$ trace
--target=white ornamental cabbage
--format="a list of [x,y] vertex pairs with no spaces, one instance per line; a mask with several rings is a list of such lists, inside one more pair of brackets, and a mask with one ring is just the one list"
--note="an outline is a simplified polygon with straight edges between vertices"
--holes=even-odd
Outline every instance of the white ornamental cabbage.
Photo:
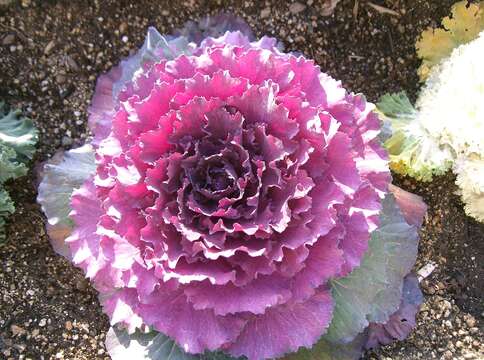
[[450,56],[438,65],[433,67],[427,81],[418,98],[414,109],[404,94],[385,95],[377,106],[392,127],[392,135],[385,144],[390,154],[391,167],[396,172],[414,177],[419,180],[428,181],[435,175],[442,174],[451,167],[457,175],[457,183],[466,206],[466,212],[480,221],[484,221],[484,188],[483,183],[484,165],[484,31],[476,40],[456,48]]

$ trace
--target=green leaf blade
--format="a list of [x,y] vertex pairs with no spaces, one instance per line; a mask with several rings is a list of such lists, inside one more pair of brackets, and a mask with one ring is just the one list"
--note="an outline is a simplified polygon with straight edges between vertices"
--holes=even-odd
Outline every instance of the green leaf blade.
[[30,119],[21,116],[21,112],[18,110],[14,110],[7,113],[3,102],[0,102],[0,143],[13,149],[14,149],[17,155],[17,160],[25,163],[29,160],[31,160],[35,152],[35,147],[38,137],[38,133],[33,123]]

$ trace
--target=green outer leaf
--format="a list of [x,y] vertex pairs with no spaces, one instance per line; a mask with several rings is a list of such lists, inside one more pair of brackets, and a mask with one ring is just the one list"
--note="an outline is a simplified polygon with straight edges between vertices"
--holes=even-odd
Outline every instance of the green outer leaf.
[[161,333],[154,331],[144,334],[138,331],[131,335],[124,329],[120,329],[112,326],[107,333],[105,344],[107,350],[112,360],[236,360],[233,358],[220,352],[213,352],[197,355],[189,354],[183,351],[173,340]]
[[16,159],[16,154],[14,149],[0,142],[0,184],[2,184],[6,181],[10,179],[14,179],[21,176],[25,175],[27,172],[27,168],[23,163],[19,163]]
[[13,202],[10,197],[6,190],[4,189],[0,186],[0,243],[2,243],[5,239],[6,238],[4,230],[5,222],[4,217],[8,216],[8,215],[13,213],[15,209],[14,206]]
[[328,341],[324,336],[310,349],[302,348],[296,353],[290,354],[284,357],[283,360],[359,360],[362,354],[365,336],[361,335],[356,338],[351,342],[347,344],[339,344]]
[[6,113],[5,103],[0,101],[0,242],[3,242],[6,238],[4,230],[5,222],[4,217],[14,212],[14,206],[12,201],[7,192],[2,188],[2,184],[8,180],[17,178],[26,174],[28,170],[24,163],[33,157],[35,150],[35,144],[37,140],[37,131],[34,127],[32,122],[28,119],[20,117],[21,112],[17,110]]
[[386,116],[398,118],[409,118],[415,115],[416,111],[407,96],[406,91],[401,92],[392,94],[386,94],[382,96],[377,104],[378,109]]
[[[384,134],[382,140],[389,154],[390,160],[390,167],[396,172],[404,175],[408,175],[422,181],[430,181],[433,175],[437,175],[444,174],[451,166],[453,157],[452,150],[449,148],[440,146],[438,141],[433,136],[422,124],[419,118],[419,114],[413,106],[407,96],[405,92],[391,94],[385,94],[377,104],[377,109],[382,115]],[[391,128],[391,135],[388,134]]]
[[390,315],[397,310],[401,300],[403,279],[413,266],[416,259],[418,243],[418,231],[416,227],[408,225],[396,203],[393,195],[388,194],[383,201],[383,208],[380,227],[374,231],[369,244],[369,248],[360,266],[344,278],[331,281],[332,291],[335,304],[333,318],[325,338],[334,342],[347,342],[351,341],[368,326],[370,322],[382,323],[387,321]]
[[13,202],[10,197],[6,190],[1,187],[0,188],[0,216],[5,216],[13,213],[15,210]]
[[0,143],[10,147],[14,149],[17,155],[18,161],[26,162],[32,158],[35,151],[35,145],[37,141],[37,131],[30,119],[21,117],[21,110],[16,110],[6,113],[5,104],[0,101]]

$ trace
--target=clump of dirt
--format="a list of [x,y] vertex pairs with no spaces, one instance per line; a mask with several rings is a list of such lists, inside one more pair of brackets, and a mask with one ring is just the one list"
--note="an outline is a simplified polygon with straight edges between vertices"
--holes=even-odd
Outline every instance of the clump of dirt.
[[[298,51],[313,59],[327,72],[353,91],[362,92],[373,102],[386,92],[404,89],[414,98],[420,86],[416,72],[418,65],[414,45],[419,33],[428,26],[438,26],[441,18],[448,15],[453,0],[381,0],[372,2],[393,11],[381,13],[364,0],[342,0],[332,17],[322,17],[323,5],[320,1],[300,0],[298,5],[273,0],[209,1],[76,1],[23,0],[0,3],[0,95],[34,120],[40,131],[39,149],[36,161],[45,160],[61,147],[67,148],[80,144],[88,137],[86,111],[98,76],[140,46],[149,25],[156,26],[161,33],[168,33],[188,20],[223,10],[231,11],[243,17],[259,35],[272,35],[281,40],[289,51]],[[35,178],[32,172],[26,177],[8,187],[17,203],[17,212],[9,219],[7,243],[0,248],[0,356],[7,359],[40,358],[98,359],[107,358],[103,343],[109,325],[93,290],[80,272],[52,251],[43,228],[43,217],[35,199]],[[453,176],[449,174],[428,184],[420,184],[409,179],[397,178],[398,185],[423,196],[429,205],[429,213],[424,225],[417,268],[433,261],[438,267],[423,283],[426,300],[418,319],[418,328],[409,339],[367,354],[367,359],[476,359],[484,357],[482,323],[484,315],[483,297],[484,227],[465,216],[456,189]]]

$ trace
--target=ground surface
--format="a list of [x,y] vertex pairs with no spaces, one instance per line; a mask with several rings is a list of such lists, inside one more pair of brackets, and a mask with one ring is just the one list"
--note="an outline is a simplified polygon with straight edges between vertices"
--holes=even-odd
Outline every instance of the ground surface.
[[[300,51],[316,60],[324,71],[341,80],[349,90],[365,93],[372,102],[385,92],[405,89],[414,97],[419,85],[416,73],[418,63],[414,50],[415,39],[425,27],[436,24],[441,17],[447,15],[453,0],[373,0],[395,11],[400,15],[381,14],[367,5],[367,1],[343,0],[333,17],[322,17],[319,1],[302,0],[303,10],[295,14],[285,1],[121,1],[36,1],[24,0],[0,11],[0,96],[32,117],[40,130],[39,150],[36,161],[45,160],[60,147],[68,148],[82,142],[88,135],[86,128],[86,109],[94,88],[96,76],[109,68],[141,44],[148,25],[154,25],[163,33],[207,13],[227,9],[244,17],[258,34],[274,35],[283,41],[287,49]],[[52,252],[43,228],[43,218],[35,199],[35,177],[31,174],[9,186],[17,205],[17,212],[9,219],[7,243],[0,248],[0,358],[13,359],[101,359],[107,357],[102,344],[109,324],[100,307],[95,292],[83,278],[82,274],[65,260]],[[483,359],[484,228],[465,216],[450,174],[428,185],[397,178],[402,187],[423,195],[430,208],[423,232],[417,269],[431,261],[437,264],[436,270],[423,283],[426,300],[418,319],[418,328],[408,340],[366,355],[368,359]]]

